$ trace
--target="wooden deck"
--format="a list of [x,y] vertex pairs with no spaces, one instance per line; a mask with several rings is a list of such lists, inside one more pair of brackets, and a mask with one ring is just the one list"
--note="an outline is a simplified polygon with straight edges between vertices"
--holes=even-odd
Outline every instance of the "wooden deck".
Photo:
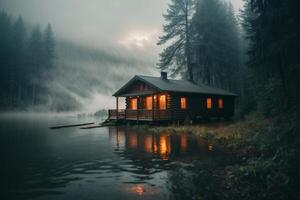
[[112,110],[108,110],[108,119],[122,119],[131,120],[150,121],[167,120],[171,120],[171,111],[169,110],[153,110],[139,109],[135,110],[127,109],[126,110],[122,109],[117,111],[116,109],[110,109]]

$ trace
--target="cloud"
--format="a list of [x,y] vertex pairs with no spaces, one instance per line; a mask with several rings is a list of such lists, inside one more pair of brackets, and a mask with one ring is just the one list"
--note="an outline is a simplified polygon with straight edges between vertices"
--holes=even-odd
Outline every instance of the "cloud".
[[161,32],[159,29],[160,28],[153,28],[151,29],[145,29],[137,30],[139,29],[134,30],[130,30],[126,33],[124,33],[121,37],[119,41],[119,45],[120,44],[127,48],[144,48],[149,47],[153,49],[156,47],[156,43],[158,39],[158,37]]

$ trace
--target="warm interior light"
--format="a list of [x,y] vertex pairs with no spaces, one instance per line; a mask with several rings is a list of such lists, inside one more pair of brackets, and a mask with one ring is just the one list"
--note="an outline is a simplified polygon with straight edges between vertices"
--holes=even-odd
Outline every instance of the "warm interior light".
[[137,110],[137,100],[138,99],[134,98],[132,99],[131,100],[131,109],[133,110]]
[[158,152],[158,147],[156,139],[154,139],[153,142],[153,152],[156,153]]
[[142,195],[145,193],[145,187],[144,189],[143,185],[136,185],[132,187],[132,191],[137,194],[141,196]]
[[152,135],[146,135],[145,137],[145,141],[144,139],[145,143],[144,146],[145,152],[150,153],[152,153],[153,141]]
[[150,96],[151,97],[146,97],[146,105],[145,105],[147,110],[152,110],[152,97]]
[[181,97],[181,109],[186,109],[187,105],[186,102],[186,98],[185,97]]
[[223,108],[223,99],[219,99],[218,102],[218,108],[221,109]]
[[166,108],[166,95],[161,95],[159,99],[159,109],[161,110],[165,110]]
[[128,140],[128,144],[127,144],[129,148],[137,148],[138,144],[138,137],[137,133],[133,133],[133,132],[129,134],[128,137],[129,137]]
[[206,103],[207,109],[211,109],[212,107],[212,99],[211,98],[207,98],[206,101]]
[[169,158],[169,154],[171,153],[171,149],[170,138],[168,134],[164,133],[159,136],[159,154],[163,160],[168,160]]

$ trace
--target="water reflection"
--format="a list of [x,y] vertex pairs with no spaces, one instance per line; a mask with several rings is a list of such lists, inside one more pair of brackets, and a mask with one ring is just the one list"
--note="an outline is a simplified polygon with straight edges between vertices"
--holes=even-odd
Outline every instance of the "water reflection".
[[194,136],[187,133],[174,134],[170,134],[166,132],[155,133],[153,132],[145,132],[136,130],[132,130],[128,128],[124,127],[109,127],[109,135],[111,143],[115,150],[121,150],[125,152],[131,152],[131,155],[137,155],[146,157],[159,158],[163,160],[178,159],[182,157],[185,159],[195,157],[202,156],[214,150],[213,145],[207,141],[199,137]]
[[183,162],[188,162],[196,160],[205,161],[204,157],[212,158],[219,151],[206,141],[185,133],[177,134],[145,132],[138,130],[132,130],[121,127],[115,127],[85,130],[75,128],[61,129],[54,131],[48,129],[49,124],[57,124],[63,121],[67,124],[83,123],[75,119],[55,118],[38,118],[30,119],[26,118],[0,119],[0,192],[2,199],[41,199],[45,200],[60,199],[100,199],[104,197],[109,200],[120,199],[135,199],[140,196],[144,199],[167,199],[171,192],[166,185],[180,183],[180,178],[172,181],[173,173],[177,175],[178,169],[184,167]]

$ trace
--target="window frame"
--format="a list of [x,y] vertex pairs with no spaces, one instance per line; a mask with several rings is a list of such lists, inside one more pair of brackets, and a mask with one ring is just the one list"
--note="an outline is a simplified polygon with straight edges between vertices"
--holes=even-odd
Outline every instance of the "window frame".
[[[138,98],[131,98],[130,101],[130,110],[137,110],[138,108]],[[135,108],[133,108],[133,104],[134,106],[133,101],[137,102],[135,104]]]
[[[161,95],[159,97],[159,110],[166,110],[167,108],[167,101],[166,103],[167,99],[167,98],[165,94]],[[162,108],[161,104],[162,106],[161,102],[161,99],[164,95],[164,105]]]
[[206,108],[207,110],[211,110],[213,106],[212,105],[212,97],[206,97]]
[[[182,110],[186,110],[187,108],[187,98],[185,97],[180,97],[180,107]],[[185,101],[182,101],[183,100]]]
[[[152,110],[153,106],[152,96],[147,96],[145,99],[145,106],[146,110]],[[150,105],[147,104],[149,103]],[[148,101],[149,99],[149,102]],[[149,106],[151,107],[148,107]]]
[[224,107],[224,103],[223,98],[219,98],[218,101],[218,107],[219,109],[223,109]]

